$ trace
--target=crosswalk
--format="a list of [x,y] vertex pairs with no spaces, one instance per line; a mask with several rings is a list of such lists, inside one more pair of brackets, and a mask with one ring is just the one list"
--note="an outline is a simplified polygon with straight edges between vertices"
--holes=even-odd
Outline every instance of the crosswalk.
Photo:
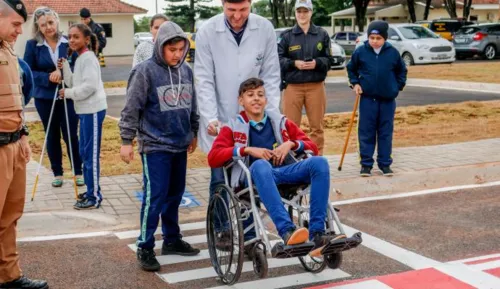
[[[218,277],[209,260],[210,258],[208,249],[202,249],[197,256],[180,256],[174,255],[162,256],[158,254],[157,258],[163,269],[156,275],[166,283],[179,285],[183,287],[192,288],[236,288],[240,289],[270,288],[281,288],[289,286],[306,286],[321,282],[330,282],[350,277],[351,275],[341,270],[326,269],[322,272],[317,274],[306,272],[302,267],[298,258],[282,259],[268,258],[268,265],[270,274],[274,270],[279,270],[280,273],[265,279],[259,279],[256,275],[248,272],[253,272],[253,262],[245,259],[242,270],[242,274],[248,273],[246,278],[240,280],[240,282],[230,286],[220,286],[223,284],[215,279]],[[191,236],[182,238],[187,242],[198,247],[207,247],[207,240],[205,232],[205,222],[181,224],[181,231]],[[118,232],[114,234],[117,238],[129,241],[128,247],[131,253],[138,251],[135,242],[140,231],[136,230],[134,231]],[[155,249],[160,250],[162,245],[162,241],[155,241]],[[156,234],[161,234],[161,227],[156,232]],[[275,240],[270,242],[273,246],[277,241]],[[199,233],[199,235],[194,235],[191,233]]]

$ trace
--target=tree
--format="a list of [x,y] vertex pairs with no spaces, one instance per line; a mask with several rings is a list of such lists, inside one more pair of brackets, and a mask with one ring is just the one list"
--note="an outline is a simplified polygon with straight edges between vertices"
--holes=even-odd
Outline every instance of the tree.
[[205,19],[209,18],[221,12],[221,7],[211,7],[202,4],[211,2],[211,0],[189,0],[189,4],[181,4],[181,2],[185,2],[185,0],[166,0],[170,4],[165,10],[166,14],[171,20],[175,22],[180,26],[186,31],[194,31],[195,27],[196,17],[200,18]]
[[472,4],[472,0],[465,0],[463,6],[464,4],[463,11],[463,18],[464,20],[468,20],[470,15],[471,6]]
[[254,13],[266,18],[270,18],[272,17],[271,8],[269,4],[268,0],[262,0],[252,4],[253,11]]
[[448,13],[451,18],[457,18],[456,5],[456,0],[444,0],[445,6],[446,9]]
[[429,13],[430,8],[432,0],[426,0],[426,3],[424,13],[423,19],[426,20],[428,19]]
[[329,3],[326,2],[333,2],[335,1],[316,0],[311,1],[313,2],[314,12],[312,17],[312,21],[315,25],[322,26],[329,26],[331,23],[331,17],[329,16],[329,12],[327,8],[326,8]]
[[415,23],[417,21],[416,19],[415,4],[415,0],[407,0],[408,11],[409,11],[411,23]]
[[368,5],[370,1],[371,0],[353,0],[353,4],[355,7],[356,17],[356,21],[359,31],[360,32],[364,32],[365,18]]
[[142,32],[146,32],[150,31],[149,23],[151,18],[146,16],[141,18],[137,21],[134,18],[134,29],[135,33]]

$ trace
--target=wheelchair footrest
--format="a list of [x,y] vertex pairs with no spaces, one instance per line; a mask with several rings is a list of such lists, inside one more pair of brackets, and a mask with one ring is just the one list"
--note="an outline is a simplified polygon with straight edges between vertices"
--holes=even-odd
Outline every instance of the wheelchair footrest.
[[329,255],[349,250],[356,247],[360,244],[362,243],[361,231],[357,233],[355,233],[352,237],[348,238],[340,239],[332,241],[321,251],[322,256],[323,255]]
[[310,242],[308,242],[301,244],[289,246],[283,244],[285,243],[281,242],[279,243],[278,243],[273,247],[271,251],[273,258],[283,259],[286,258],[301,257],[307,255],[312,249],[314,247],[314,243]]

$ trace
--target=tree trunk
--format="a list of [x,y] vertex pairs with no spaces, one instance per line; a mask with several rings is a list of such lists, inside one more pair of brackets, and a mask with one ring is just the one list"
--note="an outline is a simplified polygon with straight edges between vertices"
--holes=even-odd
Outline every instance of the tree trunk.
[[281,16],[283,22],[285,27],[289,26],[288,25],[288,22],[286,16],[285,9],[284,0],[279,0],[279,9]]
[[272,21],[274,25],[275,28],[278,28],[279,26],[279,21],[277,7],[276,2],[277,4],[277,0],[269,0],[270,10],[271,8]]
[[415,23],[417,21],[416,19],[415,4],[415,0],[407,0],[408,9],[410,16],[411,23]]
[[[295,17],[295,6],[296,0],[291,0],[289,5],[288,8],[288,16],[290,20],[293,17]],[[292,25],[294,22],[295,21],[292,21]]]
[[191,29],[190,31],[194,32],[195,30],[195,12],[194,14],[195,8],[195,1],[197,0],[190,0],[190,10],[192,13],[190,15],[189,20],[189,24]]
[[448,13],[451,18],[455,19],[457,18],[456,7],[456,0],[444,0],[445,6],[446,9]]
[[368,5],[370,1],[371,0],[353,0],[353,3],[355,7],[356,15],[356,23],[358,27],[359,32],[364,32],[365,18]]
[[465,0],[464,3],[463,16],[464,20],[468,20],[470,15],[471,8],[472,2],[472,0]]
[[426,0],[426,5],[425,7],[423,19],[426,20],[428,20],[429,12],[432,0]]

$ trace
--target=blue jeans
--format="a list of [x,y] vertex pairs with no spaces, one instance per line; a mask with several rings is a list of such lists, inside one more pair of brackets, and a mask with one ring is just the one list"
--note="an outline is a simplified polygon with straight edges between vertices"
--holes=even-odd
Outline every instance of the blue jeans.
[[[210,196],[211,199],[215,192],[215,188],[220,184],[225,184],[223,168],[211,168],[211,178],[209,190]],[[227,215],[221,215],[214,219],[214,226],[216,231],[219,232],[229,230],[229,223],[226,219]],[[244,241],[250,240],[256,237],[255,229],[251,229],[251,230],[247,232],[244,236]],[[253,215],[251,215],[247,220],[243,221],[243,230],[254,223]],[[225,209],[216,207],[215,210],[217,212],[225,212]],[[229,202],[228,196],[223,196],[225,200],[226,204],[230,203]],[[222,204],[219,201],[217,204],[218,205]]]
[[279,235],[283,238],[287,232],[296,228],[283,204],[278,190],[277,185],[282,184],[300,184],[304,183],[311,184],[310,197],[310,217],[309,232],[311,241],[315,234],[319,233],[324,234],[325,230],[326,211],[328,203],[330,186],[330,175],[328,161],[322,157],[314,156],[300,162],[280,167],[274,167],[266,160],[258,160],[253,163],[250,168],[252,179],[259,192],[259,195],[278,231]]
[[180,230],[178,222],[178,211],[185,190],[187,161],[187,152],[175,153],[157,152],[142,155],[144,183],[145,190],[143,197],[141,212],[141,232],[137,242],[138,247],[146,249],[153,249],[155,242],[154,234],[158,226],[159,220],[161,214],[163,238],[166,243],[171,243],[181,238]]

